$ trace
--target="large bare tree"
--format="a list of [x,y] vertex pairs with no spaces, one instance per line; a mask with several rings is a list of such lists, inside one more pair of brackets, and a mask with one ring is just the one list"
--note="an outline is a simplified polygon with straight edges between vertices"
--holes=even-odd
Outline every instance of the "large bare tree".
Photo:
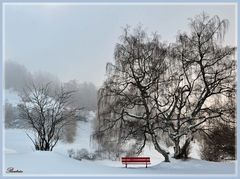
[[21,102],[18,107],[19,107],[20,114],[21,118],[27,122],[29,128],[33,130],[34,137],[28,134],[29,139],[30,138],[34,145],[36,150],[52,151],[52,150],[59,140],[63,129],[65,126],[70,124],[73,122],[76,111],[81,109],[69,107],[69,100],[73,92],[71,91],[66,91],[62,88],[50,93],[50,83],[47,84],[39,85],[32,84],[29,88],[25,89],[21,96]]
[[188,148],[196,133],[206,133],[211,125],[219,120],[233,122],[231,106],[229,107],[228,102],[235,94],[235,78],[236,74],[235,69],[235,47],[223,46],[222,42],[228,24],[228,20],[221,20],[218,16],[210,17],[203,13],[190,20],[191,33],[180,33],[177,38],[177,42],[168,46],[159,42],[159,38],[156,34],[151,38],[140,28],[136,29],[134,33],[130,34],[128,29],[124,29],[124,33],[121,37],[121,43],[116,45],[115,54],[115,64],[107,64],[108,77],[103,86],[99,91],[98,114],[98,120],[96,136],[100,142],[104,143],[109,142],[116,142],[117,148],[125,141],[129,139],[135,139],[139,153],[141,152],[147,141],[151,141],[157,151],[163,155],[167,163],[169,161],[168,152],[160,145],[160,141],[163,140],[162,133],[168,135],[174,146],[174,158],[186,158]]
[[[177,73],[179,78],[176,81],[175,92],[171,94],[174,104],[167,116],[163,115],[164,119],[170,124],[169,135],[175,145],[175,158],[183,158],[187,157],[187,150],[196,132],[207,132],[213,123],[220,120],[235,123],[231,116],[232,110],[226,106],[232,95],[235,96],[235,79],[236,75],[235,68],[235,47],[223,46],[221,43],[224,37],[228,23],[228,20],[221,20],[218,16],[210,17],[203,13],[190,20],[190,26],[191,30],[190,34],[180,34],[177,39],[177,43],[173,46],[171,55],[172,59],[178,63]],[[231,107],[234,108],[235,104]]]
[[[166,162],[169,162],[168,152],[163,148],[161,146],[159,142],[160,138],[158,132],[161,128],[159,115],[156,111],[155,99],[161,97],[157,92],[162,86],[162,89],[166,87],[168,83],[165,82],[164,75],[166,72],[166,68],[165,59],[167,55],[167,46],[159,42],[157,33],[151,38],[147,37],[147,35],[140,27],[135,30],[134,34],[130,34],[128,28],[124,29],[124,35],[121,37],[122,43],[117,44],[115,51],[115,64],[108,64],[107,68],[109,75],[107,80],[99,92],[99,112],[98,116],[99,122],[97,132],[98,136],[108,138],[107,140],[111,141],[110,136],[114,137],[115,135],[109,135],[109,131],[114,131],[118,139],[117,144],[118,144],[129,139],[135,139],[137,144],[138,149],[137,153],[141,152],[145,145],[147,140],[151,141],[157,151],[164,156]],[[169,102],[163,94],[161,103],[164,107]],[[105,132],[108,136],[104,135]]]

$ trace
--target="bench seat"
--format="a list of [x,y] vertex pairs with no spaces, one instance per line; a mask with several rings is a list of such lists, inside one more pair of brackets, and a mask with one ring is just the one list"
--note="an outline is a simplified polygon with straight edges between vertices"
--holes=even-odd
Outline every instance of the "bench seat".
[[147,167],[147,165],[150,164],[150,157],[123,157],[121,158],[122,164],[124,164],[127,169],[127,165],[130,164],[142,164],[146,165],[146,169]]

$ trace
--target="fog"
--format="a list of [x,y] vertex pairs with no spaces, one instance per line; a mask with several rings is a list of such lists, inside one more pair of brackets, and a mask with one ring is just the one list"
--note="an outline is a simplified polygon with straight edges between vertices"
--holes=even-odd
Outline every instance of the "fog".
[[76,106],[83,107],[88,110],[96,110],[97,102],[97,90],[96,86],[92,83],[91,82],[87,82],[81,83],[74,79],[67,82],[64,82],[55,75],[48,72],[40,71],[33,72],[33,73],[23,65],[18,63],[14,61],[9,61],[9,60],[5,62],[5,89],[11,89],[17,92],[17,93],[21,93],[24,89],[28,88],[33,83],[36,85],[40,85],[50,83],[50,87],[51,87],[50,91],[55,91],[53,90],[58,89],[62,86],[65,90],[74,91],[74,92],[71,99],[72,104]]
[[88,5],[80,4],[71,5],[58,3],[54,4],[36,4],[26,5],[23,3],[19,5],[10,4],[5,5],[5,33],[4,35],[5,39],[4,46],[5,55],[4,59],[16,61],[24,65],[33,73],[39,71],[47,71],[59,77],[61,81],[65,82],[75,79],[82,83],[85,81],[91,82],[100,87],[105,79],[105,70],[106,62],[114,62],[114,50],[115,46],[119,41],[119,37],[122,33],[122,28],[126,27],[127,24],[132,27],[142,24],[149,34],[153,32],[158,32],[161,37],[161,41],[175,42],[178,31],[187,31],[188,18],[192,17],[204,11],[212,16],[217,14],[222,19],[228,19],[230,23],[225,43],[231,45],[235,45],[235,29],[236,25],[235,20],[235,7],[231,4],[192,4],[180,5],[173,3],[168,4],[164,3],[145,5],[141,5],[137,3],[134,5],[114,5],[115,3],[111,5]]

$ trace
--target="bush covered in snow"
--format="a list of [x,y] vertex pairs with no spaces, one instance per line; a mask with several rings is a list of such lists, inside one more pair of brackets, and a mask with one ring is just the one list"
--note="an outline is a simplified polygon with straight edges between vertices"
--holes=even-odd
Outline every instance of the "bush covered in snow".
[[68,155],[71,159],[72,158],[79,160],[85,159],[86,160],[93,160],[97,159],[97,155],[94,153],[89,152],[87,149],[83,148],[82,149],[74,151],[73,149],[68,150]]

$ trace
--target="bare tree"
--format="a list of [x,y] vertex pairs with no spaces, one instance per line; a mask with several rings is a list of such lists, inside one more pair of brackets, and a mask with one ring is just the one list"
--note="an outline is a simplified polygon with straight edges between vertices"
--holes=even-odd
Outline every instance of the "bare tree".
[[[179,34],[177,43],[172,47],[172,57],[178,64],[178,75],[179,77],[176,82],[174,93],[169,95],[172,96],[174,105],[170,110],[167,117],[163,116],[171,127],[169,132],[169,136],[175,144],[175,158],[187,158],[186,151],[196,132],[202,132],[204,133],[209,130],[209,124],[217,120],[221,120],[235,123],[234,120],[230,120],[231,111],[230,108],[226,108],[229,96],[234,95],[235,93],[235,78],[236,74],[235,69],[235,60],[234,56],[235,52],[235,47],[224,46],[220,45],[227,28],[228,20],[220,20],[218,16],[210,17],[204,13],[197,16],[190,21],[191,33],[189,34]],[[183,141],[182,147],[180,147],[180,141]]]
[[110,143],[114,141],[118,145],[129,139],[135,139],[138,149],[138,154],[142,151],[147,141],[151,141],[157,151],[163,155],[166,161],[169,161],[168,152],[158,143],[162,138],[161,134],[167,134],[174,145],[174,158],[187,158],[190,144],[194,138],[195,134],[206,133],[212,125],[217,121],[227,121],[234,124],[235,120],[232,116],[232,109],[227,103],[235,96],[236,90],[236,76],[235,47],[223,46],[222,42],[228,24],[228,20],[222,20],[217,16],[210,18],[204,13],[197,16],[190,21],[191,33],[189,34],[183,33],[178,35],[177,42],[167,47],[165,44],[159,42],[159,38],[156,34],[150,39],[143,30],[138,28],[133,34],[129,34],[128,29],[125,29],[123,36],[121,37],[122,43],[116,45],[115,54],[115,64],[107,64],[108,77],[103,86],[99,91],[98,112],[97,137],[100,142],[105,143]]
[[[129,34],[128,28],[124,29],[124,34],[121,38],[123,43],[116,45],[115,54],[115,64],[108,64],[107,69],[109,76],[103,87],[99,92],[98,117],[99,122],[97,132],[98,136],[102,139],[107,136],[103,134],[105,133],[109,136],[109,131],[113,132],[116,134],[108,137],[107,140],[112,141],[112,138],[117,135],[117,144],[119,145],[123,142],[129,139],[135,139],[138,149],[137,153],[140,153],[144,147],[147,141],[151,141],[157,151],[164,156],[166,162],[169,162],[168,152],[160,146],[159,141],[160,137],[157,132],[162,129],[160,125],[159,116],[156,112],[156,107],[155,102],[156,98],[160,98],[160,95],[156,96],[155,91],[167,84],[164,79],[164,75],[166,71],[165,59],[167,55],[167,47],[163,44],[159,42],[157,34],[154,34],[152,38],[147,37],[146,33],[140,28],[135,29],[134,34]],[[163,106],[166,106],[167,100],[165,96],[161,96]]]
[[35,136],[34,138],[27,134],[29,138],[30,138],[34,145],[36,150],[52,151],[52,150],[57,143],[60,138],[63,127],[70,124],[74,119],[75,114],[78,109],[69,107],[69,99],[73,92],[71,91],[66,91],[62,88],[59,90],[54,92],[54,96],[49,96],[50,92],[49,87],[50,83],[46,84],[37,86],[34,84],[29,88],[24,90],[23,94],[21,96],[21,104],[19,104],[20,116],[26,121],[29,126],[33,131]]

